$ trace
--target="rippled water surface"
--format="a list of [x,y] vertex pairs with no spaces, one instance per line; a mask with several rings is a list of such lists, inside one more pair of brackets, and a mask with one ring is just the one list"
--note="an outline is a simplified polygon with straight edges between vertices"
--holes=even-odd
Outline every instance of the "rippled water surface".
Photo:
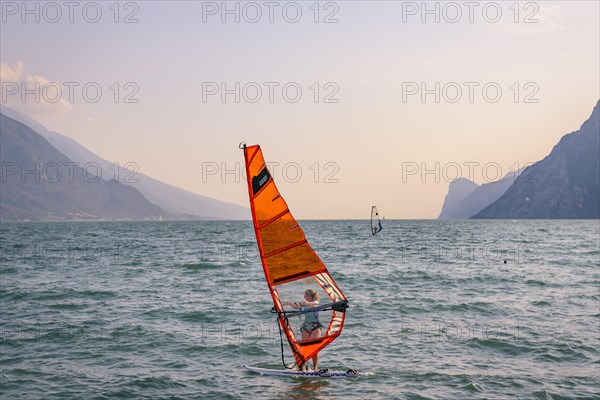
[[[376,373],[371,377],[347,380],[265,377],[245,371],[243,364],[282,369],[279,337],[250,222],[208,222],[1,223],[0,286],[1,361],[0,396],[7,399],[47,398],[341,398],[535,398],[600,398],[600,225],[598,221],[384,221],[384,232],[373,238],[365,221],[302,221],[301,226],[350,302],[342,335],[321,353],[320,366],[335,369],[353,368]],[[286,362],[293,360],[286,345]]]

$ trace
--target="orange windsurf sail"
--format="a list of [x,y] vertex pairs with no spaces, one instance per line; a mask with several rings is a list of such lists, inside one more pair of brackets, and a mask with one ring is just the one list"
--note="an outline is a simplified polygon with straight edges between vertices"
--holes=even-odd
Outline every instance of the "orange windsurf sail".
[[[292,350],[297,365],[303,364],[335,339],[341,333],[347,305],[346,299],[328,272],[326,267],[308,243],[304,233],[292,215],[287,204],[278,190],[265,162],[260,146],[256,145],[250,146],[243,145],[249,196],[256,238],[265,275],[279,321]],[[306,289],[312,289],[314,301],[304,305]]]

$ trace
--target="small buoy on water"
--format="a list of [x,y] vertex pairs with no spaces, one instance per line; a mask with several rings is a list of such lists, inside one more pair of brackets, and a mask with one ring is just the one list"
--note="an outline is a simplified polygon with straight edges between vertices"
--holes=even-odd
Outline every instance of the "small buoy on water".
[[504,264],[507,264],[507,260],[504,260]]

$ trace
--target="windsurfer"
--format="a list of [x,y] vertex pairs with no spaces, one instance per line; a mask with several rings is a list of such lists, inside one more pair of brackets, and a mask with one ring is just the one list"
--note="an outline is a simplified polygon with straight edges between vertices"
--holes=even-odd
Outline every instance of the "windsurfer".
[[[302,341],[319,338],[321,335],[323,326],[319,320],[319,311],[314,311],[305,313],[305,319],[301,326],[302,337]],[[320,298],[318,293],[312,289],[306,289],[304,296],[305,301],[298,303],[285,302],[284,305],[287,305],[297,309],[308,310],[319,305]],[[317,371],[318,359],[318,353],[312,357],[313,367]],[[306,370],[306,363],[299,366],[301,370]]]

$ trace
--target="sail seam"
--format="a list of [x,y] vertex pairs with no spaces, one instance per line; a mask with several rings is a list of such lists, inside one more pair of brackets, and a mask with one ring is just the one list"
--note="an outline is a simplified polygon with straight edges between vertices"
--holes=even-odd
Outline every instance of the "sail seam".
[[278,285],[301,278],[311,276],[324,272],[326,272],[326,268],[321,269],[323,270],[317,271],[304,271],[294,274],[275,279],[272,283]]
[[260,149],[260,148],[258,145],[257,147],[247,163],[247,167],[251,165],[254,158]]
[[284,247],[264,255],[264,259],[278,254],[283,252],[301,245],[307,243],[307,239],[304,239],[300,241]]
[[258,226],[258,228],[259,230],[267,226],[273,222],[287,213],[291,212],[287,209],[282,212],[278,214],[262,224]]

